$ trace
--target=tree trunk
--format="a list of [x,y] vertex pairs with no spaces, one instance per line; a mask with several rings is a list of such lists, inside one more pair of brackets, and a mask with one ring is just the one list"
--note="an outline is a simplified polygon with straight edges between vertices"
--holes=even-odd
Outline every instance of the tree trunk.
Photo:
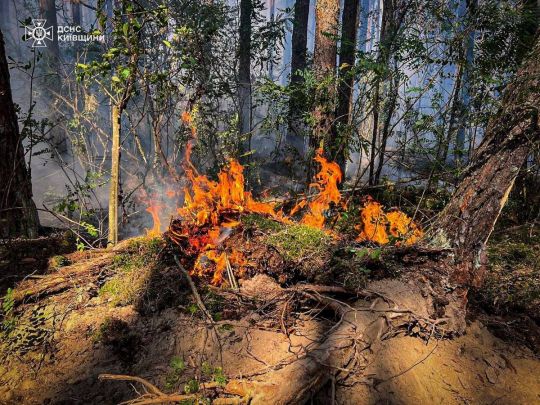
[[292,89],[292,93],[289,100],[288,127],[286,138],[286,146],[294,148],[298,153],[299,157],[304,155],[304,137],[303,130],[302,115],[305,111],[305,101],[304,92],[299,89],[303,82],[303,76],[297,73],[306,69],[307,65],[307,47],[308,25],[309,10],[310,0],[296,0],[294,8],[294,22],[292,38],[292,46],[291,69],[290,84]]
[[119,192],[120,141],[121,129],[121,119],[122,109],[116,105],[112,105],[112,138],[111,161],[111,172],[109,194],[109,209],[108,222],[109,226],[108,237],[108,245],[116,245],[118,241],[118,214]]
[[73,24],[80,26],[81,24],[81,6],[79,0],[72,0],[71,4]]
[[55,0],[39,0],[40,10],[41,17],[46,20],[46,27],[53,27],[53,42],[46,46],[50,56],[50,62],[56,74],[58,72],[59,62],[59,54],[60,56],[58,41],[57,31],[58,27]]
[[355,60],[357,33],[359,13],[359,0],[344,0],[341,40],[339,55],[339,61],[340,69],[339,74],[340,78],[338,86],[338,95],[335,124],[332,129],[332,136],[329,140],[329,144],[326,148],[333,160],[337,162],[340,166],[342,173],[345,173],[345,164],[347,152],[347,146],[351,131],[347,128],[350,123],[350,114],[354,82],[354,77],[351,71],[354,66]]
[[[470,96],[469,91],[470,83],[469,72],[472,66],[474,58],[474,53],[475,31],[471,29],[471,32],[467,35],[464,46],[464,53],[462,78],[462,82],[460,96],[460,113],[458,117],[455,147],[454,148],[454,159],[456,167],[459,169],[463,164],[465,145],[466,121],[467,114],[470,104]],[[477,0],[461,0],[465,1],[467,10],[469,14],[473,13],[476,9],[477,5]]]
[[[340,13],[340,0],[317,0],[315,14],[316,20],[315,43],[313,66],[315,78],[319,83],[335,76],[337,52],[337,41]],[[336,92],[333,83],[329,82],[328,87],[321,90],[317,96],[317,100],[314,109],[315,126],[310,138],[310,153],[321,146],[321,143],[330,135],[335,115],[335,100]],[[312,170],[312,166],[310,156],[308,156],[308,183],[311,182]],[[328,149],[325,154],[330,158]]]
[[21,237],[36,238],[38,233],[39,221],[35,204],[32,199],[32,188],[29,170],[26,166],[22,138],[19,132],[18,121],[12,97],[9,71],[2,32],[0,31],[0,157],[0,238],[15,237]]
[[488,124],[483,141],[475,152],[472,162],[467,168],[459,185],[452,198],[441,214],[432,231],[432,236],[436,242],[445,244],[455,249],[455,263],[454,280],[465,285],[481,285],[484,271],[486,243],[507,200],[516,178],[533,145],[540,141],[540,122],[538,108],[540,102],[540,41],[537,40],[532,52],[519,70],[514,81],[504,90],[501,108]]
[[[385,100],[383,87],[386,80],[386,74],[377,74],[373,85],[374,93],[372,111],[372,131],[369,170],[369,185],[376,185],[376,180],[375,176],[376,170],[376,156],[382,152],[378,149],[380,124],[381,113],[383,109],[383,104]],[[379,38],[378,51],[378,56],[377,60],[378,64],[388,67],[391,55],[391,48],[394,37],[397,31],[397,23],[393,20],[395,19],[394,12],[394,0],[383,0],[382,5],[383,9],[382,11],[381,26]]]
[[250,56],[251,48],[251,33],[252,29],[251,16],[253,9],[252,0],[240,0],[240,17],[239,40],[239,57],[238,80],[239,125],[239,134],[241,138],[241,153],[246,153],[250,151],[251,129],[251,60]]

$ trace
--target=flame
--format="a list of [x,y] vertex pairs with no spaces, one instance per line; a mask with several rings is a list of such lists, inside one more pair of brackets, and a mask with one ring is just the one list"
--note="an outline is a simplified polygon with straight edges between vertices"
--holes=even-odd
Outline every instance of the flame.
[[[318,149],[314,159],[321,167],[314,180],[310,185],[311,195],[300,199],[287,216],[270,203],[255,200],[250,192],[245,189],[244,167],[234,158],[218,173],[217,180],[212,180],[198,172],[190,159],[195,139],[191,139],[186,145],[184,167],[187,184],[184,188],[184,204],[176,210],[180,218],[171,222],[168,232],[169,238],[181,247],[186,256],[194,259],[191,271],[193,275],[201,277],[211,276],[212,285],[221,285],[229,265],[237,277],[242,277],[249,267],[254,267],[241,251],[222,244],[240,224],[239,216],[246,213],[254,213],[267,216],[283,223],[293,223],[291,218],[302,211],[303,213],[300,223],[312,227],[324,229],[329,210],[334,205],[343,204],[338,186],[342,179],[342,174],[338,164],[324,158],[322,149]],[[422,236],[422,232],[407,215],[399,211],[385,213],[381,204],[368,197],[361,211],[358,240],[386,244],[396,239],[406,244],[412,244]],[[154,228],[148,233],[154,235],[160,233],[159,205],[153,204],[147,210],[154,220]],[[183,112],[181,118],[183,122],[191,127],[193,138],[197,135],[190,112]],[[172,198],[177,194],[172,190],[167,190],[166,195]]]
[[161,221],[159,216],[159,212],[162,208],[158,205],[152,205],[148,207],[145,210],[151,214],[153,221],[153,225],[152,229],[148,230],[147,231],[146,233],[148,237],[157,237],[161,235]]
[[363,208],[360,213],[361,223],[357,228],[360,232],[356,241],[367,241],[374,242],[381,245],[388,244],[391,237],[398,240],[395,245],[403,244],[410,245],[418,241],[423,235],[423,231],[403,212],[396,210],[385,213],[381,204],[375,201],[371,197],[367,197]]
[[291,211],[291,216],[301,209],[308,205],[308,210],[302,219],[300,223],[310,226],[323,229],[325,220],[325,214],[329,208],[331,203],[338,204],[341,199],[341,195],[338,186],[342,179],[342,174],[338,163],[328,161],[323,156],[323,150],[318,148],[314,160],[320,164],[321,168],[315,177],[316,182],[310,184],[310,188],[318,190],[318,194],[309,202],[305,200],[300,201]]

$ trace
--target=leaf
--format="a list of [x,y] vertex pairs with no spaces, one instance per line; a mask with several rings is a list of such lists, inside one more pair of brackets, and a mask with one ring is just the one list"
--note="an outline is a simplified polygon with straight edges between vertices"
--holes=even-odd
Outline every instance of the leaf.
[[128,79],[131,73],[130,69],[129,68],[125,68],[121,70],[120,75],[123,79]]
[[77,63],[76,67],[80,69],[84,69],[83,70],[90,68],[89,67],[87,64]]
[[166,40],[161,41],[169,48],[171,48],[171,44],[170,41]]
[[119,77],[115,75],[116,76],[112,76],[112,80],[113,82],[120,83],[121,81]]
[[127,22],[123,24],[122,29],[123,32],[126,37],[128,36],[129,29],[129,25]]

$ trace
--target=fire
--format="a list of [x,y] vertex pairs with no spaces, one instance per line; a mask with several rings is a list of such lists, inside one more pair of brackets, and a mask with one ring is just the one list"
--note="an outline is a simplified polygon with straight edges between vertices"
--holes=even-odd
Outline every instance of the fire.
[[397,239],[396,245],[403,243],[407,245],[413,244],[424,235],[422,231],[405,213],[396,210],[385,213],[381,204],[375,201],[371,197],[367,197],[363,208],[360,215],[361,219],[361,223],[357,228],[360,232],[357,241],[368,241],[383,245],[390,243],[390,238]]
[[148,207],[145,210],[151,214],[153,221],[153,225],[152,229],[148,230],[147,231],[147,236],[152,237],[157,237],[161,235],[161,221],[159,216],[159,212],[162,208],[158,205],[152,205]]
[[338,164],[334,162],[328,162],[322,155],[324,150],[318,149],[314,160],[320,164],[321,168],[315,177],[316,182],[310,184],[310,188],[319,191],[309,203],[306,199],[300,201],[291,211],[291,216],[303,208],[307,205],[308,209],[300,223],[317,228],[323,229],[325,221],[325,214],[330,207],[330,203],[339,204],[341,197],[338,186],[342,179],[342,174]]
[[[219,173],[215,181],[199,173],[191,161],[193,139],[186,145],[184,168],[188,186],[184,188],[184,202],[182,207],[176,210],[180,218],[172,221],[168,231],[169,238],[181,247],[186,256],[194,259],[191,274],[201,277],[211,275],[213,285],[220,285],[224,280],[225,273],[229,277],[229,281],[234,284],[231,274],[241,277],[249,267],[253,266],[239,250],[224,246],[223,242],[229,237],[240,224],[239,218],[242,214],[251,213],[265,215],[283,223],[293,223],[292,217],[303,211],[300,223],[323,230],[329,209],[334,205],[342,203],[341,195],[338,187],[343,178],[339,165],[324,158],[322,149],[318,149],[314,159],[320,166],[320,170],[315,177],[315,181],[309,187],[314,193],[301,199],[287,216],[273,205],[265,202],[255,200],[250,192],[245,189],[244,167],[236,160],[232,159]],[[387,244],[393,239],[398,239],[407,244],[413,243],[422,236],[422,232],[407,215],[399,211],[385,212],[380,204],[368,198],[361,212],[358,241],[369,241],[381,244]],[[154,227],[148,234],[155,235],[160,233],[159,205],[153,204],[147,210],[154,220]],[[183,122],[191,127],[193,138],[196,134],[191,115],[185,111],[181,117]],[[176,195],[173,190],[167,190],[167,196],[172,197]]]

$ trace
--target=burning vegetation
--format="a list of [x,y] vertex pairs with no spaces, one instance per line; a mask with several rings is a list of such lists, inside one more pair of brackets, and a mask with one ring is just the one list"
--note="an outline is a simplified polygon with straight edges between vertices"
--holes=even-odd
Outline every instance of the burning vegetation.
[[[249,214],[255,214],[263,216],[276,223],[289,226],[298,225],[321,231],[330,238],[338,240],[347,237],[337,233],[333,228],[340,211],[346,210],[347,206],[339,190],[342,174],[338,164],[327,160],[323,155],[323,149],[318,149],[314,160],[319,164],[319,171],[315,176],[315,180],[310,186],[310,193],[298,199],[286,215],[283,205],[256,200],[252,194],[245,187],[244,167],[236,160],[232,159],[219,173],[216,180],[209,179],[206,175],[200,174],[191,161],[191,142],[187,148],[184,168],[187,184],[184,188],[184,199],[183,206],[177,209],[177,218],[172,220],[165,236],[182,251],[183,255],[189,262],[188,266],[191,270],[191,274],[200,277],[209,276],[213,285],[220,285],[224,279],[224,274],[228,275],[230,283],[234,283],[234,276],[242,278],[248,268],[256,265],[238,248],[238,244],[225,244],[226,240],[243,228],[241,218]],[[423,234],[418,225],[403,212],[396,210],[385,212],[382,205],[368,196],[360,210],[360,215],[355,220],[358,233],[355,241],[379,245],[394,244],[414,244]],[[161,222],[159,216],[162,207],[154,204],[146,209],[153,217],[154,225],[147,233],[151,236],[157,236],[160,232]],[[187,113],[182,116],[183,121],[192,128],[192,135],[196,136],[196,130],[191,121],[191,117]]]

